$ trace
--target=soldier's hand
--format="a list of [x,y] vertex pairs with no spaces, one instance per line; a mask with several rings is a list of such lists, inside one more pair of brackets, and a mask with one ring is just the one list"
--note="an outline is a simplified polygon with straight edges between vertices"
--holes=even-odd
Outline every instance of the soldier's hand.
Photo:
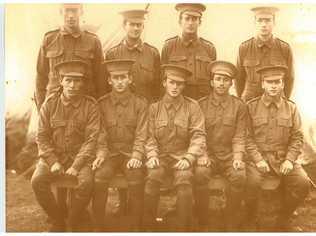
[[292,162],[288,160],[286,160],[281,164],[280,168],[280,172],[284,175],[286,175],[291,171],[292,171],[294,167]]
[[258,162],[257,161],[256,165],[259,170],[260,171],[264,173],[269,172],[270,170],[268,163],[264,160],[262,160]]
[[62,174],[64,171],[63,167],[59,162],[55,162],[51,167],[50,171],[53,173],[57,173]]
[[190,163],[187,159],[182,159],[178,161],[174,166],[174,168],[180,170],[184,170],[189,168],[191,164]]
[[66,172],[66,174],[74,176],[77,176],[78,175],[78,171],[72,167],[70,167]]
[[211,160],[207,157],[200,157],[202,158],[198,158],[197,161],[197,165],[200,166],[204,166],[208,167],[211,166]]
[[138,159],[134,158],[131,158],[127,163],[127,167],[128,169],[133,168],[140,168],[142,166],[142,162]]
[[92,170],[94,170],[100,167],[104,161],[106,159],[103,157],[98,157],[93,161],[92,166]]
[[157,157],[151,157],[146,163],[147,168],[152,169],[158,167],[160,165],[159,160]]
[[236,170],[243,169],[245,165],[245,163],[241,160],[233,160],[233,168]]

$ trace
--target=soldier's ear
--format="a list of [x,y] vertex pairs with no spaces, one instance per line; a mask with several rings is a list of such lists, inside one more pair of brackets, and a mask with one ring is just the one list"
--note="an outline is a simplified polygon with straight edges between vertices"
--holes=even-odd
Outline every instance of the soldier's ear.
[[165,88],[166,86],[166,77],[162,82],[163,87]]

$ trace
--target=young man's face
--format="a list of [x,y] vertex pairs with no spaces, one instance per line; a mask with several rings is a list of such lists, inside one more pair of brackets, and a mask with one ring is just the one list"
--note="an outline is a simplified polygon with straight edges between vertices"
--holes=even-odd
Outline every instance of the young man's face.
[[258,36],[262,36],[264,37],[272,35],[273,29],[275,24],[274,20],[274,16],[270,14],[259,14],[255,16],[255,19],[256,33]]
[[187,14],[185,12],[180,16],[179,23],[179,24],[182,30],[182,33],[187,34],[197,34],[198,28],[200,25],[200,17]]
[[81,77],[64,76],[61,82],[61,85],[63,89],[63,93],[66,98],[70,99],[75,97],[81,94],[81,90],[83,86],[84,82],[84,79]]
[[171,97],[175,98],[181,95],[185,87],[185,82],[183,81],[178,81],[171,79],[167,77],[163,82],[163,87],[165,88],[166,94],[170,96]]
[[133,39],[138,39],[140,38],[142,33],[144,29],[144,23],[142,22],[131,22],[127,20],[126,20],[124,24],[124,29],[126,32],[127,37]]
[[113,90],[118,93],[123,93],[127,90],[129,86],[132,82],[130,74],[127,72],[121,72],[123,73],[115,74],[110,74],[109,80],[109,84],[111,85]]
[[75,29],[75,28],[79,27],[79,21],[81,14],[82,13],[80,8],[71,8],[63,7],[62,9],[62,13],[64,20],[64,26],[71,29]]
[[262,88],[264,89],[264,93],[269,96],[271,97],[275,97],[280,95],[282,92],[284,88],[283,76],[275,76],[275,79],[268,79],[270,80],[263,79],[262,84]]
[[229,77],[225,75],[215,73],[213,76],[213,78],[210,82],[212,87],[213,87],[213,91],[217,94],[221,96],[221,95],[225,95],[229,93],[229,90],[232,85],[232,78]]

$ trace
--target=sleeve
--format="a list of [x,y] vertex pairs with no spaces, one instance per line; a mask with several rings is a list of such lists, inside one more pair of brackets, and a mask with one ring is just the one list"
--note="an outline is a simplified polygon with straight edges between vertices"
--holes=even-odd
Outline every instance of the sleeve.
[[168,53],[169,55],[168,49],[168,45],[169,44],[165,43],[162,49],[161,56],[161,64],[167,64],[169,59],[168,57],[169,57]]
[[45,41],[47,41],[46,37],[45,37],[39,51],[37,59],[36,72],[36,77],[35,82],[36,80],[35,96],[37,107],[39,111],[45,99],[46,93],[46,88],[49,80],[48,76],[49,72],[49,62],[46,56],[45,46],[47,42]]
[[38,145],[38,151],[39,157],[45,160],[50,166],[54,164],[56,162],[58,162],[58,157],[55,152],[56,151],[54,146],[52,143],[52,130],[50,124],[49,113],[50,115],[49,109],[49,105],[48,103],[44,103],[40,110],[39,117],[38,128],[36,136],[36,141]]
[[154,57],[154,91],[153,100],[156,101],[157,101],[162,94],[163,92],[162,81],[160,67],[160,56],[158,51],[156,51]]
[[96,146],[98,138],[100,127],[100,114],[98,108],[96,104],[91,105],[91,103],[88,103],[92,107],[89,109],[87,125],[85,128],[85,140],[76,156],[74,161],[72,165],[72,167],[78,171],[79,171],[88,160],[93,159],[95,158]]
[[239,106],[239,108],[237,114],[236,126],[235,133],[232,140],[233,158],[236,160],[242,160],[244,155],[246,151],[245,149],[246,141],[246,132],[247,112],[247,108],[245,104],[243,104]]
[[286,159],[292,161],[292,162],[296,161],[297,158],[301,152],[301,147],[302,149],[304,139],[303,134],[301,127],[301,120],[300,115],[296,107],[295,105],[292,117],[293,122],[293,126],[290,133],[290,137],[288,145],[288,149],[286,157]]
[[211,45],[210,50],[210,56],[212,61],[215,61],[217,57],[216,49],[214,45]]
[[93,66],[93,78],[91,78],[95,80],[95,89],[96,99],[106,94],[108,86],[105,78],[105,73],[104,68],[102,64],[104,60],[103,52],[102,50],[102,46],[100,41],[96,36],[95,42],[95,46],[94,59],[92,64]]
[[98,138],[96,152],[96,157],[98,158],[102,158],[106,159],[108,157],[109,153],[108,144],[107,139],[108,141],[108,135],[104,121],[105,120],[101,118],[105,116],[102,113],[101,104],[99,103],[100,118],[101,120],[100,125],[101,123],[101,129]]
[[190,137],[190,142],[188,150],[186,155],[185,158],[189,160],[191,164],[198,158],[202,156],[205,153],[206,149],[206,141],[205,124],[205,120],[204,115],[199,105],[195,104],[191,106],[192,108],[190,116],[189,130],[191,138]]
[[145,147],[147,160],[153,157],[158,157],[159,153],[158,144],[157,140],[155,136],[155,112],[154,105],[151,105],[149,108],[148,121],[148,135]]
[[286,83],[285,81],[284,93],[287,98],[290,98],[293,88],[294,82],[294,64],[292,51],[290,47],[288,47],[287,60],[288,73]]
[[238,74],[235,81],[235,86],[236,92],[238,97],[241,97],[242,94],[245,86],[246,74],[245,68],[243,66],[244,55],[243,53],[244,49],[243,45],[240,45],[237,59],[237,63],[236,67],[237,67]]
[[254,133],[252,121],[250,114],[249,107],[248,105],[247,114],[248,112],[247,119],[247,125],[246,144],[246,148],[247,154],[252,161],[256,163],[262,160],[263,160],[263,158],[261,154],[258,150],[258,148],[255,142],[254,135]]
[[148,121],[148,106],[147,102],[142,102],[138,111],[137,122],[137,124],[135,132],[135,138],[133,148],[132,157],[137,159],[142,160],[145,155],[145,151],[144,147],[146,142],[147,137]]

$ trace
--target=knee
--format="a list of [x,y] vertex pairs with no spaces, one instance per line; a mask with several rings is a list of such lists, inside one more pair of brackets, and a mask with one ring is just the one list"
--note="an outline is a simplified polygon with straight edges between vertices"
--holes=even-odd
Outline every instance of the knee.
[[154,196],[159,195],[160,191],[160,185],[161,185],[159,181],[152,179],[148,179],[145,184],[145,186],[144,190],[145,194],[154,195]]
[[210,179],[210,173],[211,175],[210,168],[206,167],[197,166],[195,169],[194,179],[196,184],[199,185],[203,185],[208,183]]
[[246,176],[245,171],[239,170],[241,171],[237,171],[233,172],[232,176],[231,177],[230,185],[234,190],[239,191],[243,191],[245,187],[246,183]]
[[31,184],[32,188],[35,192],[40,191],[44,188],[47,187],[48,183],[47,182],[47,176],[43,175],[33,175],[31,179]]
[[163,178],[165,173],[164,169],[162,167],[158,167],[158,168],[151,169],[147,169],[147,173],[146,182],[149,182],[154,181],[162,183]]
[[308,193],[310,188],[310,184],[309,179],[304,175],[300,175],[302,176],[297,176],[295,182],[296,183],[295,186],[292,187],[292,191],[296,198],[305,198]]
[[102,167],[96,170],[94,177],[94,181],[96,184],[101,183],[108,183],[110,180],[114,175],[114,171],[113,169],[106,166],[102,166]]
[[176,186],[187,185],[192,186],[192,182],[193,174],[191,170],[179,170],[175,172],[174,181],[174,185]]
[[143,184],[144,180],[144,174],[143,169],[138,168],[136,169],[129,169],[126,171],[126,175],[127,181],[129,185],[136,185]]
[[177,195],[178,199],[180,197],[191,197],[193,193],[192,189],[192,185],[182,184],[180,185],[179,185],[176,187],[177,191]]

